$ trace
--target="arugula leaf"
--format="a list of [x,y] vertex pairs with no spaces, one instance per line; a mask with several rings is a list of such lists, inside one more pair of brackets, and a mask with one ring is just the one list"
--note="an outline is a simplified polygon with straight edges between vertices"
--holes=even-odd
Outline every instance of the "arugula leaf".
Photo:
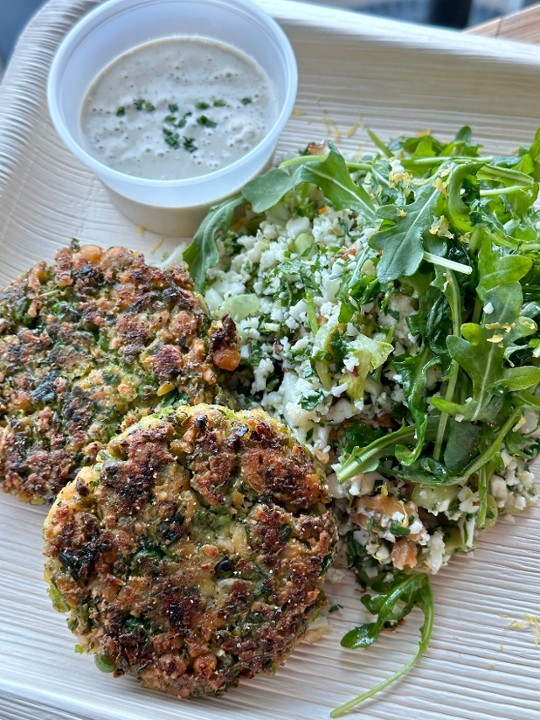
[[193,278],[196,289],[200,292],[204,289],[207,271],[218,263],[219,257],[216,241],[216,236],[218,232],[230,227],[236,209],[245,202],[243,195],[236,195],[213,207],[203,221],[193,238],[192,242],[183,253],[183,258],[187,265]]
[[372,236],[369,243],[371,247],[382,251],[382,256],[377,267],[377,275],[380,282],[389,282],[397,279],[401,276],[409,276],[415,273],[423,259],[424,251],[422,236],[432,226],[434,209],[440,194],[440,190],[431,183],[427,183],[423,186],[418,187],[415,193],[414,201],[401,207],[394,206],[381,208],[380,212],[383,218],[391,221],[384,224],[381,229]]
[[[538,327],[536,323],[527,316],[520,316],[510,327],[506,327],[505,344],[505,349],[504,354],[507,361],[515,352],[522,352],[525,350],[529,350],[529,356],[536,357],[535,348],[538,347]],[[533,336],[527,344],[518,343],[518,341],[531,336]]]
[[448,429],[446,446],[444,452],[444,463],[451,473],[459,473],[468,465],[475,455],[478,447],[480,431],[479,425],[464,421],[458,422],[451,418],[448,424]]
[[398,430],[390,432],[375,440],[365,447],[357,446],[351,451],[346,460],[342,460],[336,470],[336,476],[339,482],[343,483],[362,473],[375,471],[379,467],[379,462],[382,457],[394,454],[396,445],[408,441],[414,440],[416,431],[415,426],[404,426]]
[[521,367],[506,368],[503,372],[503,376],[494,383],[494,388],[497,390],[501,389],[505,391],[518,391],[525,390],[536,387],[540,381],[540,367],[532,366],[519,366]]
[[263,212],[274,206],[289,191],[303,183],[310,183],[320,188],[326,198],[337,210],[346,208],[358,211],[366,223],[374,223],[377,219],[372,200],[364,189],[353,181],[343,157],[332,143],[328,143],[329,151],[326,156],[307,156],[304,163],[293,166],[292,171],[283,167],[273,169],[266,173],[255,178],[246,185],[243,190],[244,197],[252,206],[255,212]]
[[533,141],[528,151],[524,157],[529,157],[532,162],[532,171],[531,173],[535,179],[535,180],[540,181],[540,128],[538,128],[535,133]]
[[[374,471],[378,468],[380,460],[384,457],[395,455],[398,448],[401,451],[401,445],[414,443],[417,430],[415,425],[408,425],[394,431],[389,432],[374,440],[365,447],[358,446],[353,449],[345,460],[338,464],[336,471],[338,482],[343,483],[362,473]],[[426,430],[426,438],[432,438],[433,434],[437,427],[438,420],[437,416],[429,416]]]
[[374,275],[363,272],[363,268],[367,260],[372,258],[374,254],[369,248],[365,248],[358,256],[352,271],[344,271],[337,296],[341,304],[338,321],[341,323],[345,323],[349,321],[363,304],[369,302],[375,298],[380,290],[380,284],[378,278]]
[[349,455],[355,448],[368,446],[373,442],[386,434],[381,428],[376,427],[374,428],[369,425],[359,422],[349,421],[341,427],[339,436],[341,455]]
[[218,233],[227,231],[231,226],[235,210],[242,204],[249,203],[255,213],[263,213],[278,203],[288,191],[304,183],[311,183],[320,188],[327,200],[337,209],[350,209],[358,211],[366,224],[377,222],[375,210],[371,199],[365,189],[353,181],[343,157],[332,143],[328,143],[329,151],[326,156],[305,156],[304,162],[293,167],[292,172],[286,167],[274,168],[256,177],[245,185],[240,194],[226,200],[211,209],[197,231],[191,243],[183,253],[183,257],[193,277],[196,289],[201,292],[205,286],[207,270],[217,265],[219,258],[216,242]]
[[[432,283],[433,287],[438,289],[446,300],[450,312],[451,332],[456,335],[460,332],[463,314],[461,303],[461,291],[456,274],[450,271],[436,268],[435,278]],[[447,402],[453,400],[458,382],[460,370],[459,365],[456,360],[452,359],[447,371],[443,373],[447,380],[447,384],[444,398]],[[438,461],[440,457],[445,435],[449,414],[443,411],[440,417],[433,453],[434,459]],[[441,369],[445,366],[441,361]],[[442,324],[442,329],[445,329],[445,324]],[[441,351],[438,356],[441,357]]]
[[303,166],[303,181],[317,185],[323,192],[326,199],[330,201],[336,209],[348,209],[356,210],[362,218],[365,224],[374,224],[378,221],[375,208],[371,199],[365,190],[353,181],[343,157],[332,143],[328,143],[330,151],[325,161],[318,165],[312,164]]
[[[447,486],[457,484],[462,480],[451,474],[448,469],[444,464],[429,456],[421,456],[419,459],[407,465],[403,464],[398,469],[391,467],[384,467],[383,471],[386,475],[398,477],[403,480],[425,487],[433,487]],[[398,445],[395,454],[397,459],[405,450]]]
[[487,422],[493,422],[501,408],[504,400],[496,390],[495,383],[504,371],[503,363],[504,357],[503,348],[488,335],[484,328],[477,324],[467,323],[462,326],[462,337],[452,335],[448,337],[447,344],[450,355],[468,375],[472,382],[472,391],[466,402],[458,403],[434,396],[431,400],[432,404],[439,409],[453,415],[460,415],[464,419],[471,422],[481,420]]
[[407,400],[409,410],[415,423],[416,431],[415,437],[417,446],[411,451],[402,445],[396,448],[396,456],[403,466],[410,465],[417,460],[424,447],[426,433],[429,416],[427,411],[426,388],[428,377],[428,369],[440,363],[439,358],[431,353],[427,346],[421,353],[415,356],[408,356],[403,359],[394,362],[394,366],[402,378],[402,387]]
[[423,613],[424,620],[420,630],[420,638],[416,654],[396,672],[378,685],[343,704],[330,713],[331,718],[341,717],[356,706],[396,681],[414,667],[428,649],[434,624],[434,603],[429,578],[426,574],[405,575],[399,572],[389,583],[379,583],[373,595],[365,595],[360,599],[370,613],[377,616],[374,622],[363,624],[346,633],[341,642],[343,647],[355,649],[368,647],[377,639],[384,628],[395,626],[400,622],[416,607]]
[[452,481],[456,484],[461,484],[468,481],[470,477],[476,473],[495,457],[497,456],[503,446],[508,434],[515,426],[521,414],[521,408],[518,408],[511,412],[503,424],[498,430],[495,436],[490,438],[486,448],[473,460],[465,467],[460,476],[454,476]]
[[[245,199],[250,203],[256,212],[264,212],[278,203],[283,197],[288,192],[301,182],[299,178],[303,170],[303,166],[299,166],[293,173],[279,167],[271,169],[266,173],[256,177],[245,186],[242,192]],[[311,162],[314,158],[309,158]]]
[[[481,274],[477,289],[479,296],[487,301],[486,292],[498,288],[502,285],[509,285],[513,286],[526,276],[533,264],[533,258],[514,254],[505,255],[495,250],[488,236],[484,234],[481,241],[478,259],[479,267]],[[519,303],[520,309],[523,302],[522,296]],[[503,317],[501,321],[506,321]]]
[[480,421],[494,423],[504,403],[503,395],[505,391],[526,390],[536,385],[539,381],[540,374],[535,366],[507,367],[508,354],[519,349],[514,343],[536,331],[536,324],[528,318],[520,317],[523,304],[523,291],[519,281],[526,276],[532,266],[532,259],[524,256],[503,254],[494,247],[487,234],[478,235],[478,261],[479,279],[476,292],[483,305],[490,312],[484,312],[483,323],[464,323],[461,328],[461,336],[454,334],[447,338],[447,347],[452,358],[472,381],[472,390],[466,401],[461,403],[454,402],[447,398],[432,398],[432,404],[443,412],[459,416],[470,422]]
[[471,217],[470,210],[463,198],[462,191],[465,180],[469,180],[475,178],[475,174],[481,165],[477,162],[468,163],[456,166],[451,173],[447,185],[447,210],[448,218],[453,228],[460,233],[467,233],[474,230],[475,225]]

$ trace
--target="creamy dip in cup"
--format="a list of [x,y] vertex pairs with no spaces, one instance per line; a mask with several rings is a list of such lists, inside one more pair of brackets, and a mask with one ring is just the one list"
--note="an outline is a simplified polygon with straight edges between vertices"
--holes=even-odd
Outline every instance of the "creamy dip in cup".
[[[49,75],[48,90],[49,111],[57,133],[73,154],[100,178],[118,209],[133,222],[157,233],[186,237],[194,232],[209,207],[238,191],[246,182],[269,166],[281,132],[293,110],[297,87],[297,67],[291,44],[275,20],[249,0],[106,0],[82,18],[66,36],[55,55]],[[205,86],[184,97],[170,85],[154,96],[156,86],[152,80],[143,88],[120,75],[116,80],[119,85],[99,111],[93,94],[98,82],[122,63],[121,57],[160,48],[160,52],[170,43],[189,42],[192,52],[224,50],[228,55],[227,62],[222,58],[214,64],[224,66],[242,58],[243,70],[234,71],[228,97],[224,98],[224,90],[212,87],[213,71],[204,72]],[[111,140],[92,142],[98,133],[86,116],[93,101],[96,115],[109,112],[110,130],[119,137],[128,130],[128,146],[139,132],[144,139],[136,154],[159,154],[153,144],[163,140],[162,150],[176,170],[158,170],[159,162],[144,163],[141,173],[140,162],[118,157],[130,153]],[[186,88],[200,85],[200,62],[193,63],[194,80],[186,80]],[[136,129],[142,118],[146,119],[157,120],[157,130]],[[255,126],[256,115],[265,119],[265,126]],[[220,124],[227,141],[214,134]]]
[[123,54],[104,69],[92,84],[82,104],[81,117],[81,135],[84,147],[90,155],[111,168],[127,174],[149,179],[168,180],[191,178],[210,173],[240,159],[262,140],[276,120],[279,110],[275,88],[269,77],[253,59],[230,45],[211,39],[194,36],[175,36],[143,44]]

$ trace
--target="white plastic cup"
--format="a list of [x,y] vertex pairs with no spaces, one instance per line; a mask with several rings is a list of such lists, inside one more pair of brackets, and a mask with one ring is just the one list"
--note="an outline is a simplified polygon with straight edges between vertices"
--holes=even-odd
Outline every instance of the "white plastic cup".
[[[83,17],[64,38],[52,62],[47,89],[49,110],[53,124],[61,139],[74,155],[95,173],[109,191],[113,202],[124,215],[137,224],[155,232],[179,237],[192,234],[210,206],[235,193],[249,180],[267,167],[270,162],[281,132],[290,117],[296,97],[298,77],[295,56],[287,37],[273,18],[249,0],[108,0]],[[143,43],[176,35],[199,36],[221,41],[242,51],[262,67],[275,87],[279,110],[278,116],[263,139],[240,159],[215,171],[197,177],[175,180],[159,180],[134,177],[108,167],[91,156],[83,147],[80,118],[82,105],[91,83],[102,70],[121,54]]]

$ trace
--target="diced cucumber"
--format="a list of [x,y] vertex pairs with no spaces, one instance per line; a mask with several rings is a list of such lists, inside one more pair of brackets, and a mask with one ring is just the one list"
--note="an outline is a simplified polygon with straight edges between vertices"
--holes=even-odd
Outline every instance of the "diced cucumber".
[[253,294],[241,294],[237,296],[228,298],[223,303],[219,311],[224,315],[229,314],[235,322],[239,322],[250,316],[257,315],[260,309],[260,302],[258,297]]

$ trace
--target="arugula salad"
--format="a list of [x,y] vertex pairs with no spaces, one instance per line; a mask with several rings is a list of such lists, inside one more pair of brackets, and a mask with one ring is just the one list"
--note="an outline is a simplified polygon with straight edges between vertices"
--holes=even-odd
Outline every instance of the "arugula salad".
[[[239,328],[242,360],[234,391],[241,407],[259,406],[283,420],[325,466],[341,527],[343,555],[369,592],[362,601],[378,620],[350,631],[342,641],[348,647],[366,647],[385,626],[396,624],[416,605],[425,615],[418,655],[425,650],[434,616],[428,575],[438,572],[455,553],[467,553],[475,547],[480,531],[491,528],[500,515],[523,512],[536,501],[537,491],[529,464],[538,452],[540,345],[537,322],[540,315],[540,211],[535,207],[540,177],[540,130],[531,144],[510,157],[487,156],[475,142],[466,126],[448,143],[426,134],[383,142],[370,132],[375,151],[346,159],[332,143],[311,147],[247,184],[240,194],[213,208],[184,254],[197,286],[215,315],[230,314]],[[363,695],[334,712],[335,717],[354,705]]]

